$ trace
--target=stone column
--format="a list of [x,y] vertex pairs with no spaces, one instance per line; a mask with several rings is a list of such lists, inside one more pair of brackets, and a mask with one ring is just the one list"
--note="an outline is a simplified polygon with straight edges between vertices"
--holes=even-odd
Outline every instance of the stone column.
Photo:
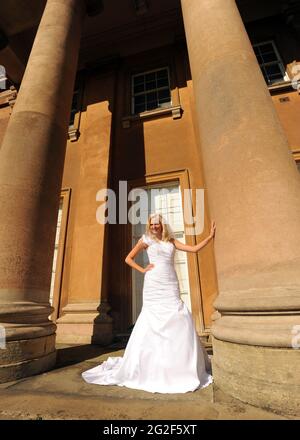
[[48,0],[45,9],[30,56],[16,103],[0,151],[0,320],[2,335],[4,326],[6,337],[6,349],[0,349],[0,381],[4,382],[44,371],[52,367],[55,362],[55,326],[48,318],[52,310],[49,303],[49,295],[57,216],[67,136],[67,130],[76,71],[82,25],[85,9],[84,0]]
[[268,91],[234,0],[181,0],[194,88],[206,183],[211,213],[217,224],[215,251],[218,276],[219,292],[215,305],[218,312],[213,327],[214,345],[214,377],[216,386],[235,397],[253,404],[293,413],[300,409],[300,377],[299,373],[300,351],[293,348],[300,340],[300,308],[300,179],[284,133],[281,127]]

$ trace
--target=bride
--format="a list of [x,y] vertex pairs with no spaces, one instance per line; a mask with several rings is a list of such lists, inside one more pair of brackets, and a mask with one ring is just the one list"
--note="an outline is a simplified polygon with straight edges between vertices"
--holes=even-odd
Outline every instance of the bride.
[[[93,384],[106,385],[118,385],[150,392],[167,393],[184,393],[208,386],[213,381],[210,372],[210,360],[196,333],[191,315],[185,304],[180,298],[179,285],[174,266],[174,257],[176,249],[188,252],[197,252],[207,244],[214,236],[216,227],[212,221],[210,235],[197,245],[192,246],[184,244],[173,238],[167,225],[160,214],[151,214],[148,220],[146,232],[124,260],[128,265],[144,274],[143,301],[143,306],[132,332],[123,357],[110,357],[100,365],[86,371],[82,375],[85,381]],[[146,250],[150,263],[146,268],[139,266],[134,260],[138,253]]]

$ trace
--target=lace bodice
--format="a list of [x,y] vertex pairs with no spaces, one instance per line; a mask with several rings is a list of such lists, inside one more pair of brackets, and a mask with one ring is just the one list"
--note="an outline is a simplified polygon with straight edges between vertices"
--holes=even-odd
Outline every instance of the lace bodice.
[[141,237],[143,242],[148,245],[147,252],[150,264],[161,263],[170,264],[174,265],[175,247],[172,242],[157,241],[149,237],[149,236],[145,234]]

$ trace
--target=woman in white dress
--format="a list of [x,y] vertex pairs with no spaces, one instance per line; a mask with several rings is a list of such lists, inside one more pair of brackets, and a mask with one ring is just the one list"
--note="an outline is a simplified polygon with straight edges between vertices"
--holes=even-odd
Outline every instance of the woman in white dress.
[[[214,236],[216,225],[212,222],[210,234],[206,239],[194,246],[184,244],[173,238],[167,225],[160,214],[154,214],[149,217],[146,232],[127,256],[125,262],[133,268],[145,274],[143,292],[143,306],[132,332],[125,351],[123,357],[110,357],[100,365],[82,373],[84,380],[92,384],[125,386],[129,388],[161,393],[184,393],[208,386],[212,381],[209,358],[196,333],[191,314],[180,296],[178,279],[174,267],[174,256],[176,249],[188,252],[197,252],[207,244]],[[137,254],[146,249],[150,263],[146,268],[139,266],[134,260]]]

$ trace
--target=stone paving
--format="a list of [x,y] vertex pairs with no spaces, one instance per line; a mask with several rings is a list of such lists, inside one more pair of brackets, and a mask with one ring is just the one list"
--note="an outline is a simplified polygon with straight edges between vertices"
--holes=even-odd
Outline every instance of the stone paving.
[[286,417],[248,405],[224,395],[220,390],[213,389],[213,385],[193,393],[179,394],[165,394],[151,393],[114,386],[98,386],[85,383],[80,376],[82,372],[98,364],[110,356],[122,355],[123,351],[120,346],[115,345],[105,349],[98,346],[85,345],[81,346],[58,346],[57,367],[53,370],[39,375],[0,385],[0,420],[22,420],[26,419],[61,420],[240,420],[262,420],[289,419]]

